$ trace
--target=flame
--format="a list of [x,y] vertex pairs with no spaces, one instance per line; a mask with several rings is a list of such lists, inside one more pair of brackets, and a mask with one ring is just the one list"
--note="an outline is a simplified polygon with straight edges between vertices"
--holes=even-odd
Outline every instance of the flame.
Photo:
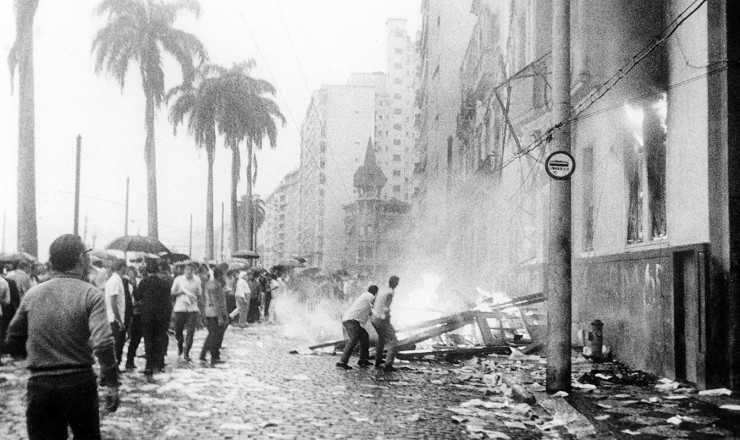
[[643,128],[644,114],[644,110],[638,106],[632,106],[625,102],[624,107],[626,119],[632,131],[633,136],[640,147],[644,146]]
[[659,115],[661,126],[665,133],[667,133],[667,124],[668,108],[667,93],[663,92],[660,96],[660,99],[653,104],[652,108],[656,110],[658,115]]

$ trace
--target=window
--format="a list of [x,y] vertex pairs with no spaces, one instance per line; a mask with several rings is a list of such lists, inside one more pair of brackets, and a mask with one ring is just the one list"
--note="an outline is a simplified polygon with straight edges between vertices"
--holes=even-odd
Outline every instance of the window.
[[402,99],[402,94],[398,93],[394,94],[394,99],[395,99],[399,100]]
[[320,152],[325,153],[326,151],[326,143],[324,142],[320,142]]
[[394,124],[393,128],[395,129],[393,130],[402,130],[402,124]]
[[402,114],[402,109],[400,108],[395,108],[394,110],[394,114],[398,115]]
[[394,139],[393,144],[397,146],[401,145],[401,139]]
[[666,184],[665,176],[666,172],[666,131],[667,101],[664,93],[659,100],[642,105],[632,106],[626,103],[625,108],[628,129],[632,132],[624,148],[624,169],[627,186],[628,209],[627,216],[627,244],[633,244],[667,237],[665,200]]
[[326,136],[326,131],[325,127],[322,126],[321,129],[321,136],[324,137]]
[[322,184],[326,183],[326,178],[324,174],[322,172],[319,176],[319,183]]
[[320,168],[323,169],[325,168],[325,160],[326,159],[322,158],[320,160]]
[[393,170],[393,176],[396,177],[400,177],[401,175],[401,170]]
[[400,162],[401,160],[401,155],[399,154],[395,154],[397,155],[393,155],[393,161],[396,162]]

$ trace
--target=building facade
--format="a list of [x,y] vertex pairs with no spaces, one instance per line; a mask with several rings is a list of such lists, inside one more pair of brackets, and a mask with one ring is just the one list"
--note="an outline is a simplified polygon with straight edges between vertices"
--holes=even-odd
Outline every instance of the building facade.
[[368,141],[363,165],[356,170],[353,181],[357,196],[356,201],[344,206],[345,214],[345,250],[343,268],[350,273],[374,275],[380,279],[387,277],[394,266],[394,260],[408,245],[409,240],[404,227],[410,205],[395,198],[383,197],[383,190],[391,180],[387,178],[377,161],[374,147],[372,141]]
[[[634,367],[665,376],[694,382],[699,388],[722,386],[740,388],[740,312],[737,279],[738,221],[735,184],[740,162],[735,151],[735,78],[726,61],[737,51],[737,37],[727,19],[739,8],[731,2],[655,1],[586,2],[571,1],[571,147],[577,166],[572,182],[573,341],[580,344],[594,319],[605,323],[604,340],[616,357]],[[435,198],[448,197],[448,229],[451,233],[446,248],[438,252],[446,268],[445,277],[455,284],[502,291],[511,296],[548,291],[546,279],[550,178],[544,173],[543,160],[551,151],[548,140],[563,121],[551,120],[551,1],[474,1],[468,5],[476,21],[461,55],[456,126],[443,160],[431,148],[445,139],[438,126],[429,126],[429,117],[435,114],[431,93],[441,93],[424,73],[420,95],[422,122],[419,138],[420,222],[437,224],[444,218],[423,206]],[[425,1],[425,38],[421,43],[422,65],[435,70],[436,55],[427,41],[439,10],[439,23],[460,19],[459,11],[445,10]]]
[[301,249],[299,243],[299,207],[300,195],[299,190],[298,169],[285,176],[278,187],[265,201],[265,222],[258,232],[258,249],[263,267],[270,267],[277,264],[280,260],[300,255]]

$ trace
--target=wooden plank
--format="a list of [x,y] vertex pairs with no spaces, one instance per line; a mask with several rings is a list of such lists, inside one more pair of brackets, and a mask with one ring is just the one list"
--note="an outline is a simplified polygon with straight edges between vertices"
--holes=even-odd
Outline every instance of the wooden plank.
[[451,332],[471,323],[472,319],[469,321],[456,321],[410,336],[398,342],[399,349],[400,348],[406,347],[436,336],[439,336],[445,333]]
[[453,355],[473,355],[494,353],[505,354],[511,354],[511,349],[507,346],[489,347],[470,347],[442,349],[418,350],[407,350],[401,351],[396,355],[400,359],[410,359],[432,355],[438,356]]

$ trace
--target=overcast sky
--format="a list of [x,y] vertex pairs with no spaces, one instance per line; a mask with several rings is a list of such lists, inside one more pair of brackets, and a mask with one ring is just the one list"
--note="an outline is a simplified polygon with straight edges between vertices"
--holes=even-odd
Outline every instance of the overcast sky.
[[[35,18],[34,45],[36,112],[36,183],[40,257],[45,258],[52,239],[73,229],[74,180],[76,135],[82,135],[82,170],[80,216],[80,235],[84,233],[84,220],[87,216],[87,240],[96,235],[96,248],[123,234],[126,178],[131,177],[129,234],[146,234],[146,189],[144,155],[144,99],[137,66],[131,66],[123,92],[110,75],[95,76],[90,42],[105,20],[92,14],[98,1],[41,1]],[[252,57],[258,62],[253,74],[272,82],[278,90],[277,101],[287,119],[287,125],[279,130],[277,150],[258,152],[259,171],[255,193],[267,196],[279,183],[283,176],[298,166],[300,127],[312,91],[324,84],[343,84],[351,72],[386,71],[385,46],[387,18],[407,18],[411,36],[420,28],[420,0],[201,0],[202,12],[199,20],[185,13],[175,25],[197,35],[205,45],[213,62],[226,66]],[[206,159],[181,127],[175,137],[164,107],[158,112],[155,125],[157,154],[160,240],[174,249],[186,252],[190,213],[197,233],[205,226]],[[15,94],[11,95],[10,74],[4,63],[15,36],[13,1],[0,2],[0,171],[0,209],[6,213],[5,250],[16,249],[16,183],[18,116],[17,77]],[[219,139],[215,168],[215,222],[220,224],[220,203],[226,201],[226,217],[228,212],[230,156]],[[180,69],[169,59],[165,67],[167,89],[180,82]],[[244,180],[238,192],[245,193]]]

